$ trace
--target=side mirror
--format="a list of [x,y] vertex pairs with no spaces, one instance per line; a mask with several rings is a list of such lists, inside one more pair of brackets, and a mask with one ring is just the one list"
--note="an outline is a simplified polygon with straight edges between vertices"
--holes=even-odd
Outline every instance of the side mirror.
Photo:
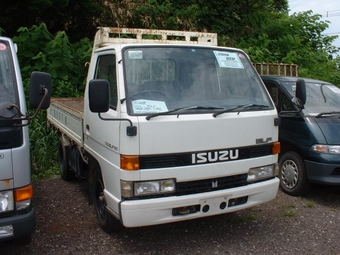
[[89,83],[89,91],[88,89],[89,97],[89,107],[91,112],[98,113],[103,113],[108,111],[109,110],[110,98],[110,86],[108,81],[103,79],[94,79],[96,80],[91,80]]
[[[297,104],[299,107],[300,108],[302,108],[304,104],[305,106],[306,100],[306,87],[304,79],[298,79],[296,82],[296,90],[295,95],[296,93],[296,98],[298,98],[299,104]],[[301,107],[298,105],[301,104],[302,104]]]
[[52,80],[50,74],[43,72],[39,72],[35,71],[31,73],[30,80],[29,102],[31,107],[36,108],[40,105],[40,109],[46,109],[50,107],[51,94]]
[[292,100],[292,103],[300,109],[297,111],[281,111],[279,114],[280,117],[296,117],[300,115],[298,115],[302,110],[306,102],[306,87],[304,79],[298,79],[296,82],[296,87],[295,96]]

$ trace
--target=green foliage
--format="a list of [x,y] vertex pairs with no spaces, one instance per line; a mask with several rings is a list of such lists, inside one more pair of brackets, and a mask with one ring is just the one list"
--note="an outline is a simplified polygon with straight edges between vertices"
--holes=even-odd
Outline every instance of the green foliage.
[[93,36],[101,16],[106,10],[104,1],[100,0],[83,0],[79,1],[63,0],[31,0],[27,1],[2,1],[0,12],[0,23],[2,27],[10,37],[15,36],[19,27],[30,27],[41,23],[45,23],[53,35],[56,34],[60,31],[66,31],[71,37],[71,41],[74,42],[78,41],[82,38],[91,37]]
[[32,71],[42,71],[50,73],[53,81],[52,92],[52,97],[71,97],[79,95],[84,91],[87,69],[85,65],[90,59],[92,48],[92,43],[89,39],[85,38],[74,44],[70,43],[65,32],[60,32],[53,36],[48,30],[45,24],[41,24],[38,26],[33,25],[30,29],[22,27],[18,31],[19,35],[14,37],[12,40],[18,44],[18,55],[26,90],[29,86],[29,78]]
[[156,29],[185,30],[196,30],[197,28],[198,15],[200,11],[200,7],[195,3],[197,1],[186,1],[184,4],[180,1],[171,1],[167,0],[165,1],[149,0],[148,2],[142,5],[137,8],[136,16],[141,20],[141,25],[144,27]]
[[289,16],[285,13],[279,12],[275,12],[268,15],[268,13],[262,16],[262,22],[257,30],[262,33],[256,33],[251,37],[245,37],[236,44],[237,47],[242,48],[247,52],[253,62],[281,63],[296,64],[300,66],[300,76],[319,79],[339,84],[339,59],[333,57],[338,50],[332,44],[337,36],[327,36],[322,33],[328,26],[328,21],[320,21],[321,15],[314,15],[311,11],[307,11]]
[[[74,44],[70,43],[65,32],[60,32],[53,36],[48,30],[45,24],[28,28],[23,27],[18,30],[19,35],[13,38],[13,41],[17,43],[18,47],[18,55],[25,87],[26,95],[28,95],[29,85],[30,80],[29,78],[32,71],[41,71],[50,73],[52,77],[52,97],[79,97],[83,96],[87,72],[86,62],[89,62],[92,50],[92,43],[89,39],[85,38]],[[31,152],[33,165],[33,175],[42,177],[54,173],[57,150],[58,137],[55,131],[47,131],[46,112],[40,112],[37,117],[31,122],[30,127]],[[46,169],[51,170],[46,172]]]
[[36,118],[30,124],[30,144],[31,148],[32,168],[33,176],[36,178],[41,178],[44,176],[56,173],[56,165],[58,145],[58,137],[56,131],[51,130],[50,132],[47,127],[45,112],[40,112]]

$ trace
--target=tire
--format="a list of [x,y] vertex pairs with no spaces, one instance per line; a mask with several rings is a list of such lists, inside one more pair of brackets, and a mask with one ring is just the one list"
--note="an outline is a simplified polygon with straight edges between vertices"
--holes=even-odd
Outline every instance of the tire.
[[59,142],[59,159],[60,171],[60,175],[62,179],[67,181],[69,180],[73,180],[75,177],[74,173],[72,172],[68,163],[68,160],[67,147],[64,146],[62,142],[62,137]]
[[122,224],[121,226],[120,220],[117,219],[108,211],[107,206],[104,195],[104,184],[101,173],[99,169],[94,170],[94,182],[93,193],[94,197],[95,209],[98,221],[100,226],[105,232],[110,233],[122,229]]
[[301,196],[307,194],[310,189],[310,183],[308,182],[306,170],[303,160],[297,153],[291,151],[284,154],[279,161],[279,172],[280,186],[283,191],[288,194],[294,196]]

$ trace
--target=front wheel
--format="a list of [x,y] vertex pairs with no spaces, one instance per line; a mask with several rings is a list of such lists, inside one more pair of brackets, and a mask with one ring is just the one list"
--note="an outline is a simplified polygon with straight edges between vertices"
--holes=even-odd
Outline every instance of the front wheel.
[[280,186],[283,191],[288,194],[293,196],[297,196],[304,195],[308,192],[310,188],[310,184],[307,179],[307,175],[305,167],[303,160],[297,153],[291,151],[284,154],[281,158],[279,162],[279,169]]
[[119,220],[117,219],[108,211],[107,206],[106,200],[104,194],[104,184],[102,176],[100,172],[101,171],[97,169],[94,173],[94,190],[93,194],[94,196],[95,208],[97,217],[99,224],[104,231],[108,233],[121,229],[122,227]]

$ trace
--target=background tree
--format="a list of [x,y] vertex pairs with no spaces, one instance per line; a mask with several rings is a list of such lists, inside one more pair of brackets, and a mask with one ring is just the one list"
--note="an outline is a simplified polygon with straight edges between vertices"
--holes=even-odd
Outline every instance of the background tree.
[[105,0],[23,0],[2,0],[0,11],[0,25],[7,35],[11,37],[15,36],[18,28],[23,26],[28,27],[42,23],[45,23],[51,33],[55,34],[59,31],[66,31],[70,36],[70,40],[74,42],[83,38],[86,37],[92,38],[100,21],[101,14],[105,11],[104,4]]

